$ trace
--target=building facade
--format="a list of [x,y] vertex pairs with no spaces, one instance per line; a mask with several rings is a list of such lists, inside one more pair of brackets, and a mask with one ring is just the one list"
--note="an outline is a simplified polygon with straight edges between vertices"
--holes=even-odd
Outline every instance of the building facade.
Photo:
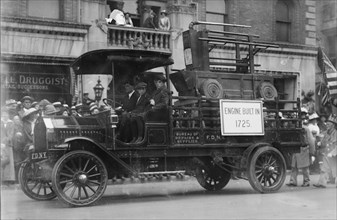
[[[124,11],[130,13],[136,27],[119,27],[105,24],[105,19],[118,2],[109,0],[2,0],[1,5],[1,103],[10,98],[18,100],[25,95],[30,95],[39,100],[46,98],[53,102],[59,100],[72,104],[84,92],[89,92],[89,97],[93,98],[94,94],[93,88],[97,82],[96,78],[86,76],[76,80],[69,66],[76,58],[87,51],[110,48],[117,48],[144,47],[144,45],[137,45],[119,41],[118,33],[152,33],[156,39],[167,39],[162,44],[146,46],[150,50],[158,50],[171,53],[175,63],[171,69],[185,69],[183,54],[182,32],[188,29],[189,23],[195,20],[248,25],[252,27],[240,30],[250,34],[259,35],[258,41],[277,43],[281,47],[259,52],[255,62],[261,65],[257,71],[271,71],[299,73],[300,77],[300,86],[304,91],[315,90],[315,75],[317,71],[316,63],[318,40],[322,33],[325,37],[326,45],[330,45],[332,40],[336,49],[336,42],[335,32],[324,28],[325,19],[319,20],[318,12],[322,12],[324,6],[314,0],[171,0],[124,0]],[[170,31],[163,31],[151,30],[141,27],[143,22],[151,9],[158,15],[164,8],[168,13],[172,26]],[[234,48],[223,46],[214,49],[214,56],[233,56]],[[108,89],[109,77],[101,75],[100,78],[104,87]],[[218,30],[233,31],[240,31],[231,27],[218,28]],[[329,54],[336,59],[336,50],[330,49]],[[103,96],[108,94],[106,89]]]

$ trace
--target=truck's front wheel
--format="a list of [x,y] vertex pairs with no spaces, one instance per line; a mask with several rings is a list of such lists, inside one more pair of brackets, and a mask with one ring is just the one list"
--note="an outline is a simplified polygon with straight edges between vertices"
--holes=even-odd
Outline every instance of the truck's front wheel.
[[267,193],[276,191],[280,189],[284,183],[286,176],[286,165],[285,160],[283,156],[280,151],[273,147],[265,146],[256,150],[249,158],[249,165],[247,170],[249,183],[256,191],[263,193]]
[[102,160],[92,153],[87,151],[73,151],[66,154],[59,159],[55,165],[52,174],[52,178],[53,188],[59,199],[66,204],[73,206],[87,206],[99,200],[104,193],[106,188],[108,179],[107,170]]

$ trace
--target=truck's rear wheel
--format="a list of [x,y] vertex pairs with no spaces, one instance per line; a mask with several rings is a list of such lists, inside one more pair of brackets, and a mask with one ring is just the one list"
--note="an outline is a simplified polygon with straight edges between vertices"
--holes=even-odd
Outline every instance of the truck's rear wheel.
[[18,173],[18,177],[21,188],[25,195],[26,195],[32,199],[39,201],[43,201],[55,199],[56,195],[52,187],[52,185],[51,181],[46,179],[42,176],[40,172],[42,168],[37,164],[33,163],[22,163]]
[[231,173],[228,172],[220,168],[215,164],[211,162],[204,163],[198,164],[198,165],[196,169],[196,178],[199,184],[204,188],[209,191],[216,191],[220,190],[226,186],[231,178]]
[[277,149],[273,147],[266,146],[260,148],[256,150],[250,158],[248,162],[249,162],[249,166],[247,171],[250,184],[256,191],[263,193],[267,193],[276,191],[280,189],[284,183],[286,176],[286,165],[285,160],[282,154]]
[[53,187],[59,199],[66,204],[72,206],[87,206],[99,200],[104,193],[106,188],[108,179],[107,170],[102,160],[92,153],[85,151],[73,151],[66,154],[59,159],[55,165],[52,174],[52,179]]

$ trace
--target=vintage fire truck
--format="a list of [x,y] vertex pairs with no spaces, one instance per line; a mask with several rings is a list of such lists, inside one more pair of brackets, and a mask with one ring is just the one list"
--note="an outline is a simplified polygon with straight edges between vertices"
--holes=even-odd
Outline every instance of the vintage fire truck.
[[[299,151],[304,144],[302,126],[300,118],[300,103],[296,93],[299,78],[297,74],[261,72],[255,70],[254,56],[258,51],[277,47],[277,45],[254,41],[255,35],[226,31],[196,30],[195,25],[222,25],[216,23],[192,22],[188,30],[183,33],[186,69],[169,71],[168,66],[174,63],[169,54],[148,50],[106,49],[87,52],[76,59],[72,65],[75,74],[109,74],[113,76],[110,88],[112,92],[108,99],[103,100],[109,109],[98,114],[84,117],[62,116],[42,116],[36,121],[34,143],[35,151],[31,153],[29,160],[22,164],[19,173],[19,179],[23,192],[33,200],[49,200],[56,197],[65,204],[75,207],[91,205],[102,197],[108,184],[113,184],[115,180],[128,178],[145,182],[150,179],[164,180],[173,177],[182,178],[186,175],[194,176],[202,187],[210,191],[218,191],[225,187],[234,176],[248,181],[255,190],[262,193],[268,193],[278,191],[284,183],[291,154]],[[164,66],[166,77],[172,82],[166,84],[171,91],[170,84],[174,85],[177,95],[169,94],[169,105],[162,111],[163,119],[155,120],[144,117],[145,134],[141,142],[127,143],[118,139],[118,116],[115,110],[119,105],[122,95],[118,89],[126,78],[137,79],[147,82],[149,93],[153,90],[153,74],[148,70]],[[214,50],[219,50],[231,44],[234,57],[214,56]]]

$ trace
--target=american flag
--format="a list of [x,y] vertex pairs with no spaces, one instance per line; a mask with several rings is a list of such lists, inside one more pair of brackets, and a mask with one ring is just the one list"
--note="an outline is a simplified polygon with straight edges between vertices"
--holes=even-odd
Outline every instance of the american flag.
[[329,94],[325,94],[322,96],[326,99],[337,99],[337,73],[336,69],[332,64],[328,57],[327,56],[319,46],[318,51],[318,63],[321,70],[323,74],[323,77],[326,83],[328,89],[327,92]]

